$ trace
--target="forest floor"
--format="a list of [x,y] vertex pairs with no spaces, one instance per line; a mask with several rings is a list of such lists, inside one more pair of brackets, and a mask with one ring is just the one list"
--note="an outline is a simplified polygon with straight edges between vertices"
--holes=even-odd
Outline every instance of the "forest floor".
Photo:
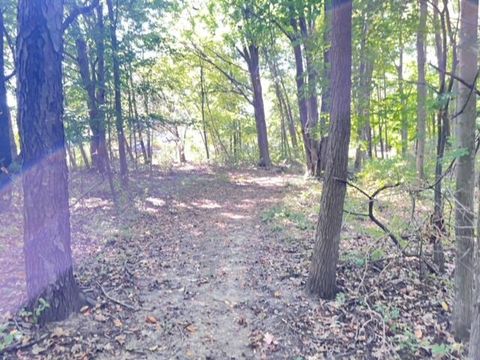
[[[166,172],[157,169],[132,172],[130,186],[132,194],[120,214],[115,211],[105,183],[98,184],[100,178],[86,172],[72,174],[71,188],[73,245],[77,277],[85,294],[97,303],[65,321],[38,330],[26,314],[15,313],[15,306],[23,296],[23,265],[21,245],[21,207],[17,204],[1,221],[0,273],[0,301],[0,325],[0,358],[13,359],[325,359],[459,358],[464,348],[455,342],[451,334],[450,316],[452,300],[451,265],[444,276],[425,275],[420,281],[417,259],[406,259],[364,218],[347,215],[342,236],[339,276],[340,292],[334,301],[325,301],[308,296],[305,291],[321,188],[318,182],[280,171],[240,170],[205,167],[181,167]],[[352,196],[349,205],[362,201]],[[382,212],[388,211],[389,203],[385,202]],[[447,259],[451,262],[450,250],[447,244]],[[1,352],[2,340],[8,351]]]

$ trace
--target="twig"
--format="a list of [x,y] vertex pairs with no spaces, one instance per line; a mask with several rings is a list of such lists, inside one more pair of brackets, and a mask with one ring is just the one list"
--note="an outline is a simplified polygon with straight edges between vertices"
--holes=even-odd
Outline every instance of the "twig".
[[16,351],[25,349],[36,344],[45,339],[50,335],[47,333],[45,334],[44,334],[38,338],[31,341],[25,344],[19,343],[9,346],[0,351],[0,355],[6,353],[16,352]]
[[97,282],[97,283],[101,290],[103,294],[106,298],[114,303],[115,303],[133,311],[137,311],[141,309],[125,303],[121,301],[110,296],[106,291],[101,284]]

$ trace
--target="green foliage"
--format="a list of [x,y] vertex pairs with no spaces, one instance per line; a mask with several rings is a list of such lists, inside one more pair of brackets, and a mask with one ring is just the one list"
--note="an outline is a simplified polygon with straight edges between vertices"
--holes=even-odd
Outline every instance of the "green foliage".
[[293,223],[297,229],[304,231],[307,230],[314,230],[314,225],[308,218],[305,214],[295,211],[286,207],[273,207],[262,214],[261,218],[263,222],[273,222],[275,221],[280,222],[287,221]]
[[6,348],[12,345],[16,342],[22,337],[21,333],[15,330],[9,331],[7,325],[0,325],[0,353]]

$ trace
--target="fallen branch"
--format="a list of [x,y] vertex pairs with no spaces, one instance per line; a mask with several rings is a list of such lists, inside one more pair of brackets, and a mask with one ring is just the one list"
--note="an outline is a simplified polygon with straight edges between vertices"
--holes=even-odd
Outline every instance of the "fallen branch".
[[5,353],[10,353],[25,349],[30,347],[36,344],[45,339],[49,336],[48,332],[47,334],[44,334],[38,338],[30,341],[24,344],[20,342],[7,347],[1,350],[0,351],[0,355],[4,354]]
[[371,195],[356,185],[348,181],[343,179],[335,178],[335,180],[342,182],[347,185],[357,190],[367,197],[369,201],[368,206],[368,216],[372,222],[376,224],[392,241],[405,257],[416,257],[420,259],[431,271],[438,275],[439,275],[439,271],[429,262],[419,254],[413,254],[409,253],[402,247],[398,237],[384,224],[376,217],[374,213],[374,209],[375,197],[379,195],[383,191],[389,189],[395,188],[400,186],[402,184],[400,182],[393,184],[389,185],[385,185],[378,189]]
[[97,282],[97,283],[103,294],[107,299],[114,303],[124,307],[133,311],[137,311],[141,309],[125,303],[119,300],[114,298],[108,294],[101,284]]

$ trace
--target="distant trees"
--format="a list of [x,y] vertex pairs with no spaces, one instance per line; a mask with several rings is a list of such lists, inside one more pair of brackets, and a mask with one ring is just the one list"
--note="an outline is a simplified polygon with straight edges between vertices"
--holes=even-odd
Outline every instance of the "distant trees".
[[339,253],[340,234],[343,216],[343,207],[346,189],[348,157],[351,123],[351,101],[352,30],[352,1],[338,0],[332,0],[332,28],[331,32],[332,46],[330,51],[331,61],[331,89],[330,126],[327,156],[328,156],[315,239],[315,244],[307,286],[309,291],[322,297],[328,299],[334,298],[337,290],[336,285],[336,270]]
[[35,1],[22,0],[18,1],[18,32],[17,65],[19,118],[23,159],[24,225],[24,248],[28,302],[32,308],[44,302],[48,305],[40,317],[40,322],[65,319],[70,313],[79,309],[81,304],[80,292],[73,275],[73,267],[71,249],[70,218],[68,198],[68,174],[65,153],[64,129],[62,120],[63,110],[62,67],[63,49],[63,2],[54,0],[39,0]]

